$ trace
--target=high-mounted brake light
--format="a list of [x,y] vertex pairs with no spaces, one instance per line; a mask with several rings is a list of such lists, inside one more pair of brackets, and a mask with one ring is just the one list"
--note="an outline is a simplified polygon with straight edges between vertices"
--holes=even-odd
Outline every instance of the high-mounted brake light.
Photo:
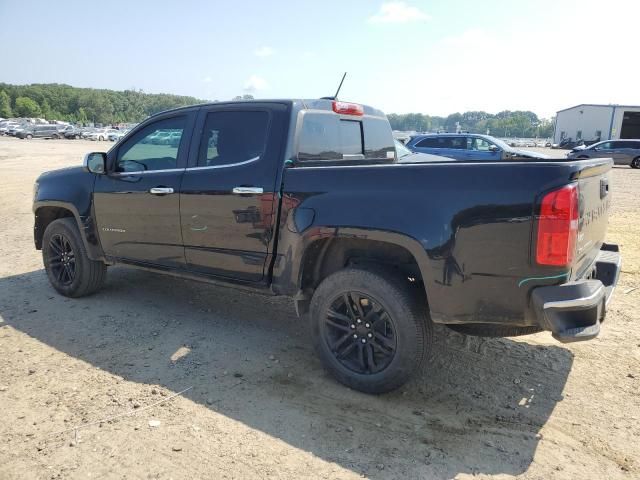
[[339,114],[350,115],[363,116],[364,112],[362,105],[352,103],[337,101],[332,101],[332,107],[334,112]]
[[566,186],[548,193],[542,199],[540,213],[538,220],[536,255],[536,262],[541,265],[568,266],[574,259],[578,229],[579,207],[577,185]]

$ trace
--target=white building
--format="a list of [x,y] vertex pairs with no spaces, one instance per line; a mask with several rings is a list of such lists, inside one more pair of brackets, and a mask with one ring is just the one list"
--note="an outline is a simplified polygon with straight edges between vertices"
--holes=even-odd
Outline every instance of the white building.
[[580,104],[557,112],[554,133],[554,143],[560,143],[561,139],[568,138],[575,140],[602,140],[628,138],[640,139],[640,106],[614,105]]

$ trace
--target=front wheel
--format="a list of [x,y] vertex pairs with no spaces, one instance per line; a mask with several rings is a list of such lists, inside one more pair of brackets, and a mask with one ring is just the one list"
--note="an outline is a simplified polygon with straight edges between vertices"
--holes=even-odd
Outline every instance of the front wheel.
[[403,276],[387,270],[368,270],[349,268],[337,272],[324,279],[315,292],[310,306],[312,334],[316,350],[326,369],[340,382],[354,389],[367,393],[384,393],[400,387],[419,369],[426,352],[430,347],[432,334],[431,322],[426,316],[426,300],[421,292]]
[[100,141],[104,141],[104,137],[102,136],[101,136],[97,139]]
[[636,169],[640,168],[640,156],[633,159],[630,165],[632,169],[633,168]]
[[42,246],[43,262],[50,282],[55,289],[61,294],[68,297],[79,297],[91,294],[100,289],[105,280],[107,267],[103,262],[91,260],[87,255],[86,251],[75,221],[71,218],[60,218],[49,224],[44,233]]
[[27,136],[26,134],[26,139],[30,140],[34,137],[30,134],[28,134]]

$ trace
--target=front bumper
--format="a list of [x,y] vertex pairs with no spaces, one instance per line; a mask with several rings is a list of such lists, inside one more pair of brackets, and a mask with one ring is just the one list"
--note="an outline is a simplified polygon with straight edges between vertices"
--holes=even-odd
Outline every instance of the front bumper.
[[554,338],[564,343],[594,339],[600,333],[600,325],[606,315],[606,307],[610,300],[618,280],[621,264],[621,257],[618,246],[613,244],[603,244],[595,263],[595,273],[591,279],[584,279],[555,286],[538,287],[533,290],[531,300],[532,306],[539,324],[544,329],[552,332]]

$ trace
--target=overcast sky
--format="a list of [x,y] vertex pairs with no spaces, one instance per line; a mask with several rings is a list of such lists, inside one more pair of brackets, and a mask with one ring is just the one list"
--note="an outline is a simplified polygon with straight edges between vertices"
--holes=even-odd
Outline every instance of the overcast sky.
[[640,104],[639,63],[640,0],[538,0],[376,1],[368,0],[276,1],[119,1],[92,2],[69,0],[63,2],[0,0],[0,82],[21,84],[57,82],[84,87],[141,90],[189,95],[208,100],[223,100],[248,92],[259,98],[317,97],[333,94],[344,70],[349,72],[340,98],[374,105],[389,113],[417,112],[440,115],[471,110],[531,110],[547,118],[560,109],[580,103]]

